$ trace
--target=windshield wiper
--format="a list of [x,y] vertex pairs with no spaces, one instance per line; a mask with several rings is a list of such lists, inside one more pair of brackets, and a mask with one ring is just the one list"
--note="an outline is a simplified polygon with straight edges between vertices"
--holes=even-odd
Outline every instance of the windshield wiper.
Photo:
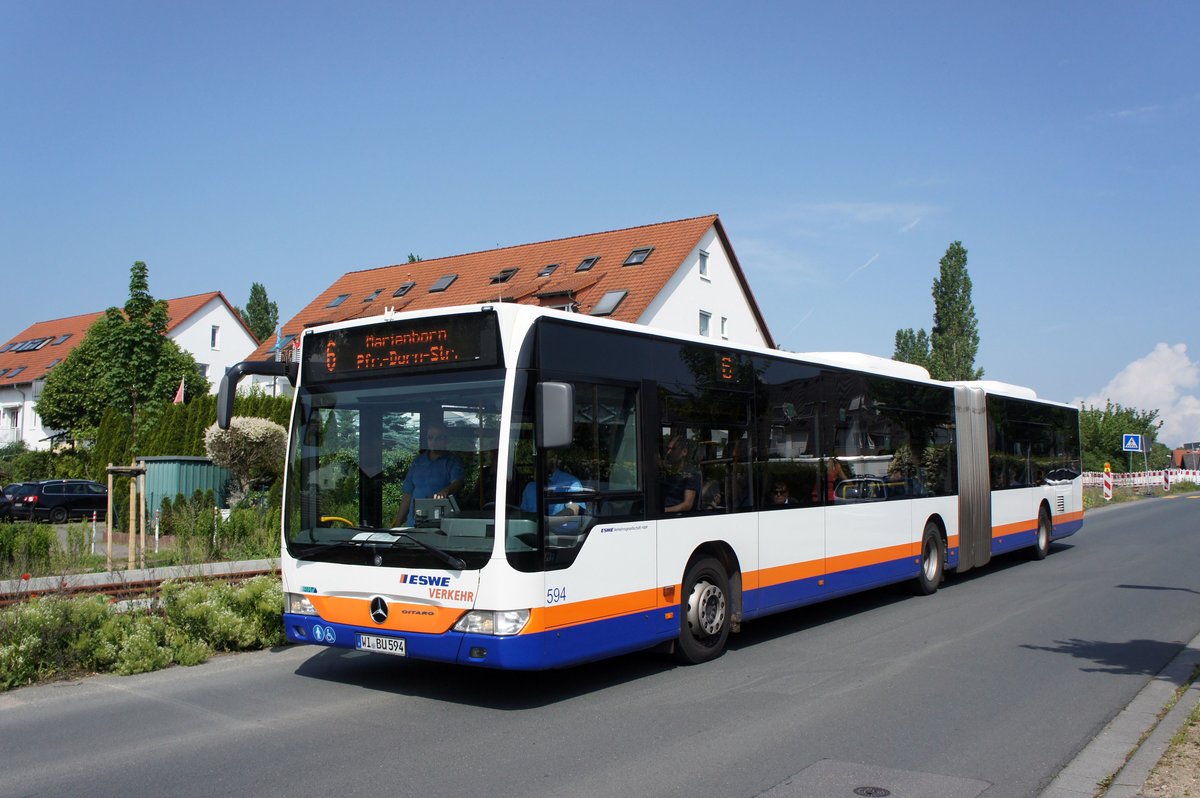
[[329,550],[343,546],[358,547],[362,545],[361,541],[349,540],[343,540],[324,543],[304,543],[296,542],[298,545],[311,547],[303,552],[300,556],[304,558]]
[[[465,561],[433,545],[419,539],[407,532],[391,530],[391,534],[395,534],[399,538],[404,538],[427,550],[452,568],[460,571],[465,569],[466,565]],[[392,546],[395,546],[400,540],[392,541]]]

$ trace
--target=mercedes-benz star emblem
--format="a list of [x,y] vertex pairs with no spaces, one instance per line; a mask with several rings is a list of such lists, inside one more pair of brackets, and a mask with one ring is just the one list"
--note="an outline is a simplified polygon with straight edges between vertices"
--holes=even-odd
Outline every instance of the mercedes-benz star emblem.
[[388,605],[384,599],[380,597],[376,597],[372,599],[370,606],[370,613],[372,618],[376,623],[381,624],[387,620],[388,614]]

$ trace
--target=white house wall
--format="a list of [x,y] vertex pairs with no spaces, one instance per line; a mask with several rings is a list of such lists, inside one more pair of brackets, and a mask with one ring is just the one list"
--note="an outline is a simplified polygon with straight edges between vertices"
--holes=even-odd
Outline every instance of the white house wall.
[[[709,336],[715,341],[727,340],[734,343],[765,346],[767,342],[756,320],[749,301],[741,287],[715,227],[710,228],[638,320],[640,324],[694,335],[699,332],[700,311],[711,314]],[[703,278],[700,273],[701,250],[708,254],[708,276]],[[725,319],[725,331],[722,337],[722,319]]]
[[[221,379],[227,368],[245,359],[258,345],[225,303],[215,296],[198,311],[194,313],[168,333],[169,337],[184,350],[192,354],[198,364],[204,366],[205,375],[211,382],[210,393],[216,394]],[[215,325],[218,329],[217,347],[212,347],[212,329]]]

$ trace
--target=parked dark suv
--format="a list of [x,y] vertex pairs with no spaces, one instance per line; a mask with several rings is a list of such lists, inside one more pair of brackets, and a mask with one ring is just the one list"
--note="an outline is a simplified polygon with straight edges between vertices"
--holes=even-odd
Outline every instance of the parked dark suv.
[[73,517],[90,518],[94,511],[99,519],[104,517],[107,509],[107,489],[99,483],[87,480],[65,479],[38,482],[27,488],[16,496],[12,508],[13,517],[32,520],[47,519],[54,523],[64,523]]

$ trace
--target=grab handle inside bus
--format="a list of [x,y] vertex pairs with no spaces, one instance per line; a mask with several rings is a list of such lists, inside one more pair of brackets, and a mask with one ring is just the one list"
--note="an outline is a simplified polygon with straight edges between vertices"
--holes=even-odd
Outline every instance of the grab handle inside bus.
[[537,445],[539,449],[557,448],[569,445],[573,441],[574,428],[574,387],[572,383],[558,382],[540,382],[537,387]]
[[252,375],[286,377],[291,385],[295,387],[298,374],[298,364],[280,361],[265,361],[261,362],[243,361],[230,367],[223,376],[219,388],[217,404],[217,422],[220,429],[228,429],[233,413],[237,384],[243,376]]

